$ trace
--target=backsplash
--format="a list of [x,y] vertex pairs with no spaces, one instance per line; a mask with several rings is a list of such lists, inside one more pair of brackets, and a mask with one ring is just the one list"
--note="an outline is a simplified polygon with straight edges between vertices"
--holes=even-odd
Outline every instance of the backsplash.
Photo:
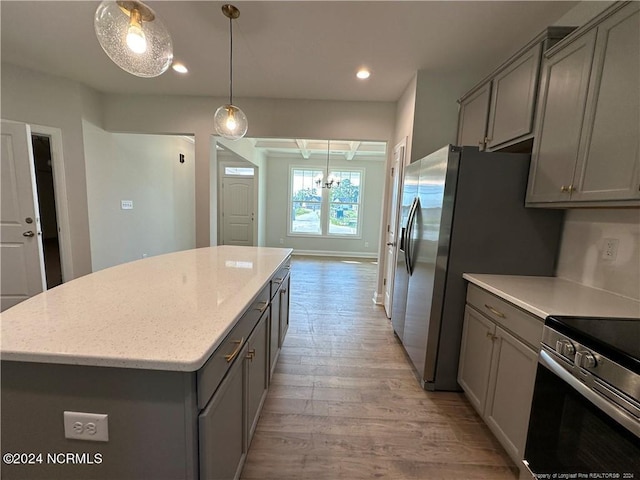
[[[557,276],[583,284],[640,300],[640,209],[569,209],[566,213],[563,235],[558,262]],[[603,258],[608,240],[617,240],[617,252],[614,258]]]

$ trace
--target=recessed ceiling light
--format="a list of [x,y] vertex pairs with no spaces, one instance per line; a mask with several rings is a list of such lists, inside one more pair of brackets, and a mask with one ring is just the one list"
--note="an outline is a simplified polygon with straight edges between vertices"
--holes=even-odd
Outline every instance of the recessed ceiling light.
[[363,68],[359,70],[356,75],[358,79],[366,79],[370,77],[370,72],[368,69],[364,68]]
[[172,66],[173,70],[179,73],[185,74],[183,73],[188,73],[188,69],[183,64],[179,63],[174,63]]

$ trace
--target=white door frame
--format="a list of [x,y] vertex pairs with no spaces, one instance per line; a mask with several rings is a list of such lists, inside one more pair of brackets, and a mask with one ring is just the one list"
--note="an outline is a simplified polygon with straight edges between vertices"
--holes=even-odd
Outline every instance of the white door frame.
[[[383,304],[388,318],[391,318],[396,261],[399,240],[398,235],[399,212],[401,203],[403,182],[404,167],[406,162],[406,146],[407,140],[405,138],[394,147],[391,168],[396,165],[395,157],[399,158],[393,175],[389,174],[390,181],[389,188],[387,225],[385,229],[385,244],[389,241],[389,235],[388,233],[391,229],[394,233],[393,243],[396,243],[390,249],[388,245],[385,245],[383,250],[385,252],[383,269],[385,281],[383,287]],[[394,184],[396,181],[398,187],[394,197]],[[389,258],[389,249],[394,252],[390,255],[394,258]],[[387,301],[387,291],[389,293]],[[395,210],[393,208],[395,201]],[[390,225],[393,221],[394,225]]]
[[217,190],[218,194],[218,232],[217,245],[223,245],[224,237],[224,223],[223,219],[224,207],[223,191],[222,186],[224,178],[233,178],[236,176],[225,176],[225,167],[237,167],[254,168],[254,173],[253,177],[242,177],[245,178],[253,178],[253,208],[254,212],[253,231],[253,244],[257,246],[258,240],[258,223],[259,219],[258,210],[258,184],[259,170],[258,166],[248,161],[237,161],[220,159],[218,162],[218,186]]
[[62,141],[62,132],[59,128],[30,124],[32,133],[50,138],[50,144],[52,159],[52,166],[56,205],[56,213],[58,228],[58,236],[63,283],[74,278],[73,265],[71,251],[71,241],[66,182]]

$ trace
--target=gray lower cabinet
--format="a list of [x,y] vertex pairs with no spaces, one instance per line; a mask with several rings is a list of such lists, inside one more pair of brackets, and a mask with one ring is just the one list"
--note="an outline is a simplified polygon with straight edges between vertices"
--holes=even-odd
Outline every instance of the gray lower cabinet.
[[520,465],[523,458],[537,364],[537,351],[542,335],[543,321],[507,302],[474,285],[469,285],[466,305],[458,375],[458,382],[471,403],[503,446],[516,465]]
[[[245,381],[245,365],[243,361],[237,361],[228,372],[225,379],[198,418],[199,428],[199,442],[200,476],[201,480],[226,480],[238,478],[240,474],[247,452],[245,425],[246,424],[244,403]],[[239,352],[240,358],[244,358],[247,354],[249,348],[246,344]]]
[[259,418],[260,411],[267,393],[268,383],[268,347],[267,328],[269,324],[269,309],[266,309],[244,346],[237,354],[237,359],[229,370],[224,380],[199,417],[199,429],[200,479],[205,480],[226,480],[239,478],[244,461]]
[[464,390],[469,401],[478,412],[482,414],[485,410],[489,377],[491,369],[493,343],[492,339],[495,333],[495,324],[473,309],[467,306],[465,310],[458,375],[458,382]]
[[289,311],[290,289],[290,277],[288,276],[282,286],[279,293],[280,313],[280,324],[279,343],[280,347],[282,347],[289,325]]
[[532,399],[537,367],[537,358],[538,354],[504,329],[497,327],[495,335],[485,414],[485,421],[513,459],[520,465],[520,460],[524,458],[524,452],[528,427],[528,422]]
[[248,340],[248,350],[244,358],[247,365],[246,399],[247,415],[247,430],[246,435],[248,447],[255,431],[259,417],[260,411],[266,397],[269,380],[269,342],[268,331],[270,315],[270,310],[267,309]]
[[278,277],[271,301],[271,318],[269,331],[270,345],[270,377],[274,372],[278,355],[284,340],[289,324],[289,298],[290,276],[287,269],[282,275]]
[[545,54],[535,137],[526,203],[531,206],[640,206],[640,91],[640,2],[616,4]]

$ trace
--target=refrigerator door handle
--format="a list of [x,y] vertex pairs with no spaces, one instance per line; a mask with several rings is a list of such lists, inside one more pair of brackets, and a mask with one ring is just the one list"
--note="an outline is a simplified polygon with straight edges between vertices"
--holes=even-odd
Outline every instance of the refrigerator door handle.
[[413,272],[414,267],[412,255],[413,255],[412,242],[413,231],[414,229],[417,209],[420,208],[420,202],[419,197],[415,197],[410,211],[408,220],[407,225],[407,229],[405,243],[405,254],[408,273],[411,275]]

